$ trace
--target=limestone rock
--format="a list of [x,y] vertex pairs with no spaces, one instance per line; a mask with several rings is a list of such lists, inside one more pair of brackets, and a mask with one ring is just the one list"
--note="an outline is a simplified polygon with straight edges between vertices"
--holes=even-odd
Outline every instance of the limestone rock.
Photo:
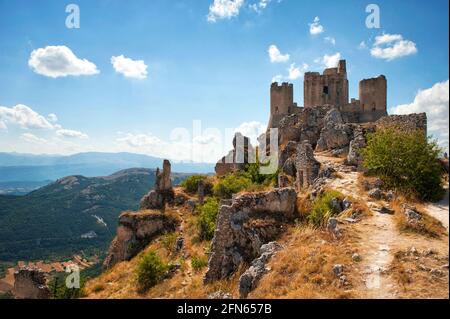
[[164,160],[163,165],[163,170],[161,173],[159,168],[157,168],[156,173],[156,177],[154,190],[152,190],[141,199],[140,206],[141,209],[164,209],[167,202],[168,203],[173,203],[174,197],[174,192],[172,188],[171,176],[171,165],[168,160]]
[[244,262],[251,263],[257,256],[261,254],[261,246],[265,243],[275,240],[283,230],[283,225],[288,222],[292,222],[295,219],[296,193],[293,188],[279,188],[266,192],[262,192],[243,194],[234,198],[231,205],[221,205],[219,211],[217,220],[215,234],[212,243],[211,253],[207,272],[204,279],[205,283],[208,283],[229,277],[234,272],[238,269],[239,265]]
[[350,138],[352,134],[350,126],[344,123],[340,113],[337,109],[333,108],[326,115],[324,120],[325,124],[324,128],[321,130],[320,137],[317,143],[316,151],[320,151],[340,149],[348,147],[350,142]]
[[174,231],[176,227],[177,221],[173,218],[157,211],[143,211],[145,212],[133,213],[123,213],[119,218],[119,223],[117,229],[117,234],[110,246],[107,257],[104,262],[104,266],[107,270],[117,263],[121,261],[129,260],[136,255],[143,249],[157,236],[165,232]]
[[253,261],[251,265],[241,276],[239,280],[239,286],[240,298],[246,298],[249,293],[256,287],[258,282],[261,278],[267,271],[266,265],[268,261],[272,258],[275,253],[282,249],[282,248],[278,243],[274,242],[269,243],[261,246],[261,255]]
[[320,169],[320,163],[315,159],[313,150],[311,145],[308,141],[304,141],[298,145],[296,157],[296,164],[295,162],[297,176],[296,177],[296,188],[298,191],[304,188],[306,188],[313,184],[316,178],[318,177]]

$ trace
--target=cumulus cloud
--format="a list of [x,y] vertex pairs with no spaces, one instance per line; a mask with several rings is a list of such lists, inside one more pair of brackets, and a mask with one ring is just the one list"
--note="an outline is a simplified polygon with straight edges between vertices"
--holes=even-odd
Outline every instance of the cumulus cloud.
[[341,60],[341,55],[338,51],[336,54],[330,55],[325,54],[323,57],[315,59],[314,62],[317,63],[323,64],[326,68],[332,68],[337,67],[339,60]]
[[207,20],[213,23],[221,19],[230,19],[238,15],[243,4],[244,4],[244,0],[216,0],[209,6],[209,12],[207,16]]
[[449,80],[436,83],[430,88],[418,91],[413,102],[409,104],[398,105],[390,109],[393,114],[405,114],[425,112],[427,113],[428,127],[428,134],[433,136],[434,138],[438,139],[438,142],[448,153],[449,149]]
[[124,76],[129,78],[144,79],[147,77],[147,66],[143,60],[133,60],[122,55],[118,56],[111,56],[111,62],[116,72],[124,75]]
[[48,115],[47,118],[48,121],[54,123],[58,121],[58,119],[56,115],[57,114],[52,113]]
[[33,134],[29,133],[23,133],[20,138],[28,142],[33,143],[47,143],[47,140],[43,138],[40,138]]
[[32,51],[29,59],[28,64],[33,70],[35,72],[41,75],[54,78],[70,76],[91,75],[100,73],[95,64],[85,59],[78,58],[71,50],[71,49],[65,46],[47,46],[44,48],[40,48]]
[[[260,0],[260,1],[249,5],[249,8],[253,10],[258,13],[261,13],[268,5],[272,0]],[[280,0],[279,1],[280,3]]]
[[416,45],[413,41],[403,39],[403,36],[399,34],[384,34],[376,37],[373,46],[370,51],[371,55],[376,58],[383,59],[390,61],[401,57],[410,55],[414,54],[418,52]]
[[308,25],[310,26],[309,31],[311,35],[316,35],[324,32],[325,31],[323,26],[320,24],[320,20],[319,17],[316,16],[314,19],[314,21]]
[[308,64],[304,63],[299,67],[298,65],[297,67],[295,63],[292,63],[289,68],[288,71],[288,79],[291,80],[295,80],[301,77],[308,68]]
[[334,37],[326,37],[325,36],[324,41],[333,45],[337,44],[336,43],[336,41]]
[[87,139],[88,137],[88,135],[79,131],[66,129],[60,129],[56,131],[56,135],[59,137],[68,138],[74,138]]
[[8,107],[0,106],[0,127],[6,129],[8,124],[17,125],[24,129],[53,129],[54,127],[45,117],[39,114],[27,106],[22,104],[19,104],[15,106],[10,108]]
[[289,54],[281,54],[280,50],[278,49],[276,45],[270,45],[268,51],[271,63],[277,63],[286,62],[288,61],[290,57]]

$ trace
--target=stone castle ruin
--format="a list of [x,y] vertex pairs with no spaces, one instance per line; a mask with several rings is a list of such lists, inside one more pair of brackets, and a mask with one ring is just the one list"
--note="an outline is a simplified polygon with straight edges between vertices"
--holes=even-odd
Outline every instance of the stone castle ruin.
[[[352,98],[349,103],[349,86],[347,76],[345,60],[340,60],[337,67],[325,69],[321,75],[319,72],[306,72],[304,76],[304,108],[308,108],[320,106],[329,106],[337,108],[348,122],[359,123],[374,122],[380,118],[387,115],[387,81],[385,76],[381,75],[375,78],[365,79],[359,82],[359,99]],[[288,115],[300,113],[302,109],[293,100],[293,84],[284,82],[280,85],[276,82],[271,84],[270,93],[270,117],[268,127],[275,128],[279,126],[281,120]]]

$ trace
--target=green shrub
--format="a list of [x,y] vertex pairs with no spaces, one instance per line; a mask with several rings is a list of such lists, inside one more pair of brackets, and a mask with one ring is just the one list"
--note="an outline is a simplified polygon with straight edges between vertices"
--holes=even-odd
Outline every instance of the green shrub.
[[208,182],[207,181],[207,176],[205,175],[192,175],[184,180],[181,184],[181,185],[185,190],[187,192],[193,194],[198,192],[198,186],[200,181],[204,181],[205,183],[205,194],[211,194],[212,188],[212,184]]
[[166,233],[162,236],[161,241],[161,242],[163,246],[167,251],[167,252],[171,253],[174,251],[178,235],[176,232],[172,232],[170,233]]
[[317,196],[312,205],[311,213],[307,217],[309,222],[316,226],[323,226],[326,221],[327,221],[329,217],[333,216],[339,213],[339,211],[336,211],[331,204],[333,199],[343,199],[344,195],[338,191],[332,190],[326,190],[323,194]]
[[218,200],[214,198],[207,198],[203,205],[199,205],[197,209],[198,209],[199,214],[197,222],[198,233],[198,237],[202,240],[210,240],[213,238],[214,234],[219,207]]
[[231,199],[232,195],[237,193],[250,187],[252,183],[251,179],[241,174],[229,174],[219,179],[220,180],[214,185],[213,190],[214,196],[220,198]]
[[261,169],[261,167],[267,166],[270,164],[263,164],[259,161],[258,152],[257,153],[256,162],[254,163],[248,163],[244,165],[244,176],[245,176],[250,179],[253,183],[261,185],[265,185],[276,184],[278,179],[278,169],[275,173],[271,174],[262,174],[260,173]]
[[202,256],[193,256],[191,261],[191,265],[194,270],[197,271],[202,269],[208,265],[208,261],[206,257]]
[[382,179],[385,185],[389,188],[393,188],[402,192],[408,195],[413,195],[423,200],[435,200],[440,199],[443,194],[442,181],[442,169],[438,161],[441,150],[434,141],[430,141],[420,130],[410,132],[394,128],[387,128],[368,135],[367,147],[363,149],[361,153],[364,159],[363,163],[370,173],[375,175]]
[[144,292],[159,283],[166,276],[169,269],[170,269],[169,265],[163,262],[157,255],[154,251],[150,251],[142,256],[137,267],[137,279],[138,287],[139,291]]

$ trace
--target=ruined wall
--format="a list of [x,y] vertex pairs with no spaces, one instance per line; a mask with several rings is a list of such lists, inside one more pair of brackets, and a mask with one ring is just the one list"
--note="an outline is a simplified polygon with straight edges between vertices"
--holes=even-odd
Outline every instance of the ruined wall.
[[380,75],[379,77],[375,78],[365,79],[359,82],[359,89],[360,111],[359,121],[362,123],[369,122],[373,122],[377,120],[382,117],[387,115],[387,83],[386,79],[384,75]]
[[21,268],[14,273],[14,286],[13,293],[15,298],[20,299],[50,299],[50,291],[47,285],[47,281],[45,273],[39,269],[29,268]]
[[322,105],[332,105],[338,107],[348,104],[348,83],[346,69],[346,64],[345,60],[340,60],[337,68],[333,68],[325,69],[322,75],[317,72],[306,72],[304,78],[304,107],[310,107]]

